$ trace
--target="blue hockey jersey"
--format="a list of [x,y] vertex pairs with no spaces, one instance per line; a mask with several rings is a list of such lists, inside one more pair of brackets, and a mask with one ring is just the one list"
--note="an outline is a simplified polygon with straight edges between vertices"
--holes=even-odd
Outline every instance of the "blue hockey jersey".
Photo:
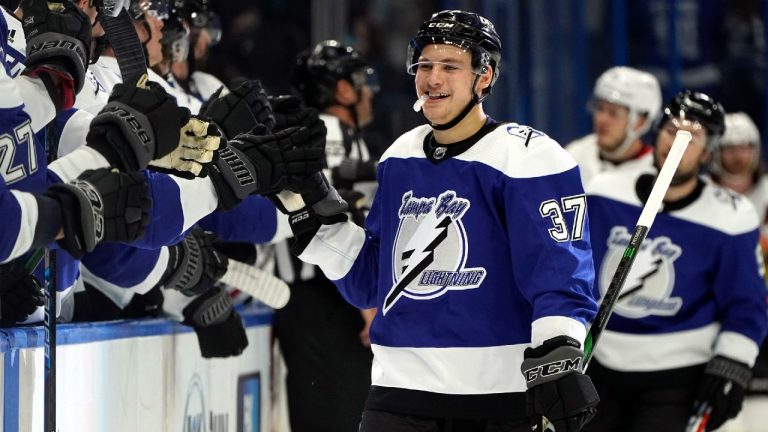
[[[563,333],[583,341],[587,325],[597,310],[592,288],[594,274],[586,212],[586,201],[575,162],[556,142],[540,132],[515,124],[488,124],[468,142],[430,148],[431,128],[423,125],[401,136],[384,154],[378,167],[379,186],[364,230],[351,222],[322,226],[299,258],[320,266],[349,302],[359,308],[379,307],[370,332],[374,356],[372,382],[374,386],[422,391],[446,395],[486,395],[525,391],[526,385],[520,370],[524,348]],[[450,155],[451,149],[466,147],[460,154]]]
[[[595,358],[606,367],[622,371],[657,371],[703,364],[718,354],[752,365],[768,328],[762,258],[758,243],[758,220],[755,210],[746,198],[700,179],[695,192],[680,201],[664,204],[638,254],[605,331],[595,349]],[[588,187],[589,214],[597,282],[601,296],[605,293],[652,186],[654,175],[640,171],[607,173],[597,177]]]

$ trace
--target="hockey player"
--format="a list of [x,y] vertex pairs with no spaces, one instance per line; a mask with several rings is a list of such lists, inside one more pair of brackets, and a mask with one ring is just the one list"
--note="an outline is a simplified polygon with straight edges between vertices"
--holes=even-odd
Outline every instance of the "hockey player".
[[171,71],[176,81],[192,95],[202,100],[207,100],[222,86],[226,87],[218,78],[201,70],[207,60],[209,47],[216,45],[221,39],[222,32],[218,18],[209,8],[210,4],[209,0],[174,0],[185,24],[189,29],[188,41],[189,47],[189,53],[183,61],[176,62],[171,65]]
[[[708,166],[710,175],[715,182],[744,196],[755,206],[761,226],[761,244],[764,260],[768,252],[766,245],[766,215],[768,211],[768,183],[760,156],[761,141],[758,129],[752,120],[746,113],[738,112],[725,115],[725,132],[722,138],[717,142]],[[726,431],[750,430],[759,430],[763,424],[762,414],[768,401],[768,343],[764,342],[753,369],[753,376],[749,383],[743,411],[733,422],[729,422]]]
[[[574,159],[556,142],[541,132],[523,125],[494,121],[481,108],[499,73],[501,41],[492,23],[477,14],[460,11],[441,11],[422,24],[408,48],[407,70],[415,76],[416,95],[428,123],[404,134],[384,153],[377,168],[378,190],[363,230],[342,215],[313,204],[290,217],[297,239],[293,249],[303,261],[318,265],[351,304],[359,308],[379,307],[370,332],[373,353],[372,384],[360,428],[361,432],[437,430],[468,431],[473,430],[530,431],[530,416],[538,425],[544,415],[561,431],[579,431],[593,415],[598,398],[590,379],[581,372],[582,343],[597,306],[591,289],[594,275],[583,191]],[[552,362],[568,366],[550,370]]]
[[[292,431],[357,431],[369,389],[372,354],[366,343],[367,331],[376,309],[361,311],[347,303],[330,280],[313,265],[306,264],[291,256],[287,241],[275,246],[278,275],[291,286],[291,298],[286,306],[276,312],[275,330],[287,369],[286,386],[291,427]],[[327,128],[325,158],[328,169],[333,171],[333,181],[341,196],[358,193],[357,200],[347,200],[352,207],[356,201],[363,202],[362,193],[352,189],[362,189],[368,192],[367,203],[371,201],[375,186],[375,161],[361,134],[361,128],[372,121],[371,100],[375,89],[367,82],[372,70],[354,48],[329,39],[298,55],[293,78],[293,86],[307,105],[323,112],[320,116]],[[362,217],[355,219],[362,224]],[[354,213],[362,216],[362,210]]]
[[761,226],[765,231],[768,220],[768,180],[764,174],[764,169],[761,163],[761,144],[759,132],[753,121],[745,112],[726,114],[725,121],[726,129],[722,138],[718,141],[708,165],[711,176],[715,182],[747,197],[756,209]]
[[[662,209],[636,258],[608,325],[595,349],[589,371],[601,396],[598,415],[585,429],[591,431],[683,431],[690,417],[706,403],[712,408],[707,431],[714,430],[739,412],[752,365],[768,328],[761,257],[758,248],[758,221],[754,208],[744,197],[705,181],[698,174],[725,129],[723,107],[704,93],[687,90],[676,95],[664,109],[659,123],[654,152],[655,166],[660,167],[669,152],[677,130],[688,130],[693,136],[665,196]],[[599,175],[587,187],[593,250],[599,291],[605,293],[654,181],[655,173],[617,172]]]
[[650,127],[661,107],[661,91],[657,79],[649,73],[628,67],[620,66],[608,69],[596,81],[589,107],[592,113],[593,123],[593,133],[570,143],[566,147],[579,165],[582,181],[585,186],[598,173],[615,169],[621,166],[625,168],[652,166],[651,147],[642,142],[641,137]]

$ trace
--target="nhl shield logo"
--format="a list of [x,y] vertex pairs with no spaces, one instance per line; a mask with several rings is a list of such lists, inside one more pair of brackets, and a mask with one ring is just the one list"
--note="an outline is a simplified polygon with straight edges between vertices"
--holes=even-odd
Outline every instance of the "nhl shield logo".
[[383,312],[384,316],[404,297],[416,300],[424,300],[436,298],[451,290],[462,290],[478,288],[486,277],[486,270],[482,268],[466,268],[468,245],[465,228],[462,219],[470,207],[469,200],[458,197],[455,192],[448,190],[436,197],[415,198],[412,191],[406,192],[402,198],[402,204],[398,212],[400,222],[392,253],[392,287],[385,298]]

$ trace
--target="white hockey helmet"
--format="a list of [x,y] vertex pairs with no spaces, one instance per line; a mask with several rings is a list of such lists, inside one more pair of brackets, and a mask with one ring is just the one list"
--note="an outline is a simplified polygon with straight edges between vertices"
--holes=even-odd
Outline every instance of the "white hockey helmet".
[[722,175],[723,172],[722,161],[720,154],[720,150],[724,147],[743,144],[750,144],[754,149],[752,164],[752,170],[757,169],[760,161],[761,146],[760,135],[758,128],[749,115],[743,112],[725,114],[725,130],[721,138],[717,141],[717,145],[714,150],[710,165],[710,170],[717,175]]
[[659,112],[662,104],[662,97],[659,82],[654,76],[647,72],[624,66],[617,66],[607,70],[597,79],[593,92],[593,99],[598,99],[623,106],[629,109],[630,114],[645,115],[649,119],[646,123],[646,130]]

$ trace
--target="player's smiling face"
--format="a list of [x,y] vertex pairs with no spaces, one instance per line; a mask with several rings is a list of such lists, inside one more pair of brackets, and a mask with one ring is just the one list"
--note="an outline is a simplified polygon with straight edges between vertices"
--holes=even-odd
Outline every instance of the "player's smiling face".
[[471,52],[450,45],[427,45],[422,51],[416,71],[415,82],[418,97],[425,94],[429,96],[422,108],[426,118],[433,124],[444,124],[456,117],[470,101],[472,96],[470,90],[476,75],[473,71]]

